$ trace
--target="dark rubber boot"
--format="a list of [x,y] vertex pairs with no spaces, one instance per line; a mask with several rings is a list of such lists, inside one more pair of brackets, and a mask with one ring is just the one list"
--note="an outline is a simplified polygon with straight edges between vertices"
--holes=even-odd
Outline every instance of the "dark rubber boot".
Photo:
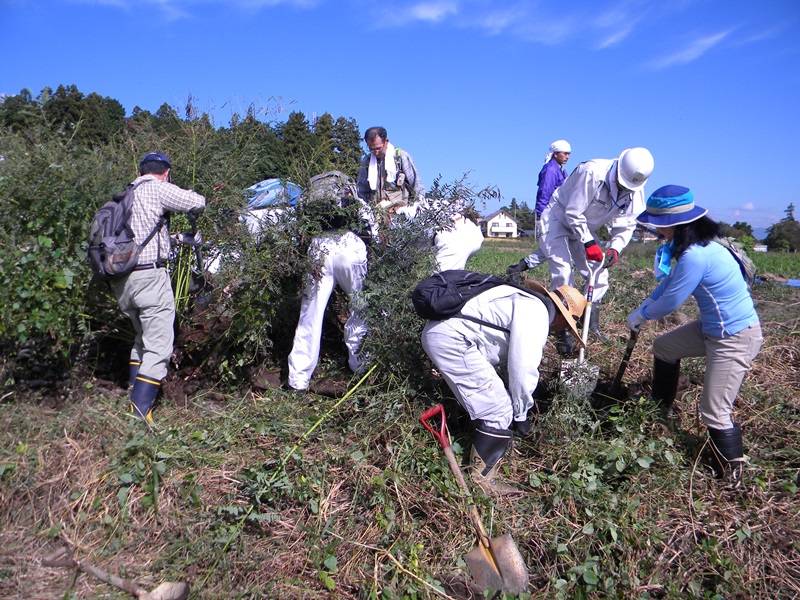
[[653,377],[652,384],[652,397],[658,404],[663,414],[668,416],[676,397],[680,374],[680,361],[672,364],[654,357]]
[[506,429],[498,429],[479,424],[474,437],[470,458],[472,479],[487,495],[502,496],[522,493],[521,491],[500,481],[497,475],[499,464],[512,440],[513,432]]
[[715,479],[727,479],[733,488],[740,486],[744,466],[743,449],[743,439],[741,426],[735,422],[732,428],[723,430],[708,428],[709,436],[711,441],[712,453],[710,464]]
[[607,345],[613,345],[611,340],[600,331],[599,326],[601,307],[600,303],[592,303],[589,325],[589,332],[596,336],[601,342]]
[[155,380],[142,375],[137,375],[130,397],[131,411],[137,417],[153,424],[152,409],[156,397],[160,387],[160,381]]
[[136,377],[138,374],[139,368],[141,363],[132,359],[129,364],[129,388],[133,387]]

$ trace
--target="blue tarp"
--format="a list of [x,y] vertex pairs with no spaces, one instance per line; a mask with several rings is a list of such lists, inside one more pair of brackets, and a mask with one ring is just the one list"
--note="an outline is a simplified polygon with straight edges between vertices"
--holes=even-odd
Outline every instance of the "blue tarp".
[[800,287],[800,279],[789,279],[785,285],[795,287]]
[[255,210],[271,206],[282,205],[295,206],[297,201],[302,193],[302,188],[296,184],[283,180],[275,178],[270,178],[262,181],[253,185],[245,190],[248,196],[248,209]]

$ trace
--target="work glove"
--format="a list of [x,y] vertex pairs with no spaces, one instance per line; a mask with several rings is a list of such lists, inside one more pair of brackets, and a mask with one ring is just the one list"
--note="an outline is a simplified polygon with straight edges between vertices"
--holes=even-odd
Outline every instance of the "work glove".
[[587,259],[592,261],[599,262],[603,261],[603,254],[602,250],[598,244],[595,241],[585,242],[586,254]]
[[633,331],[638,332],[641,326],[646,320],[642,312],[644,306],[640,306],[628,315],[627,320],[629,328]]
[[198,231],[193,234],[192,232],[182,232],[174,234],[174,238],[177,242],[191,247],[195,247],[200,246],[203,242],[202,236],[200,231]]
[[508,266],[505,272],[509,275],[517,274],[528,270],[528,266],[524,258],[518,262],[520,263]]
[[619,252],[612,248],[607,251],[605,256],[606,258],[606,268],[610,268],[618,262],[619,258]]

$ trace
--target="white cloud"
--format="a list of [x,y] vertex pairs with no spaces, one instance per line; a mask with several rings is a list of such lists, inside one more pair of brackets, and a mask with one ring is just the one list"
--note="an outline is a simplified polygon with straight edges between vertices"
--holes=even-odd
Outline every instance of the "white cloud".
[[729,30],[712,35],[699,38],[692,41],[685,47],[676,52],[656,60],[650,63],[651,68],[658,70],[678,65],[687,64],[699,58],[724,40],[733,30]]
[[438,2],[427,2],[419,3],[411,7],[409,11],[410,17],[414,20],[437,22],[441,21],[448,16],[457,14],[458,10],[456,2],[440,1]]
[[747,202],[741,206],[741,210],[747,211],[751,211],[756,210],[756,208],[755,204],[751,202]]

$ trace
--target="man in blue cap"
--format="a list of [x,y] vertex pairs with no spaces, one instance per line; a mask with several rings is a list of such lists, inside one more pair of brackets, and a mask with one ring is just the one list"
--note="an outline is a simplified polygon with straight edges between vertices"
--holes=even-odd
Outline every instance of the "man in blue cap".
[[[162,227],[140,253],[138,265],[129,275],[114,282],[114,292],[120,309],[131,321],[136,334],[130,356],[131,408],[133,415],[152,423],[152,408],[162,380],[167,375],[167,367],[173,350],[175,313],[174,296],[166,266],[170,244],[169,229]],[[150,152],[141,159],[138,178],[134,180],[135,189],[130,224],[136,240],[144,240],[157,225],[164,214],[174,211],[180,212],[199,211],[205,207],[205,198],[193,191],[180,188],[170,182],[171,162],[162,152]]]

